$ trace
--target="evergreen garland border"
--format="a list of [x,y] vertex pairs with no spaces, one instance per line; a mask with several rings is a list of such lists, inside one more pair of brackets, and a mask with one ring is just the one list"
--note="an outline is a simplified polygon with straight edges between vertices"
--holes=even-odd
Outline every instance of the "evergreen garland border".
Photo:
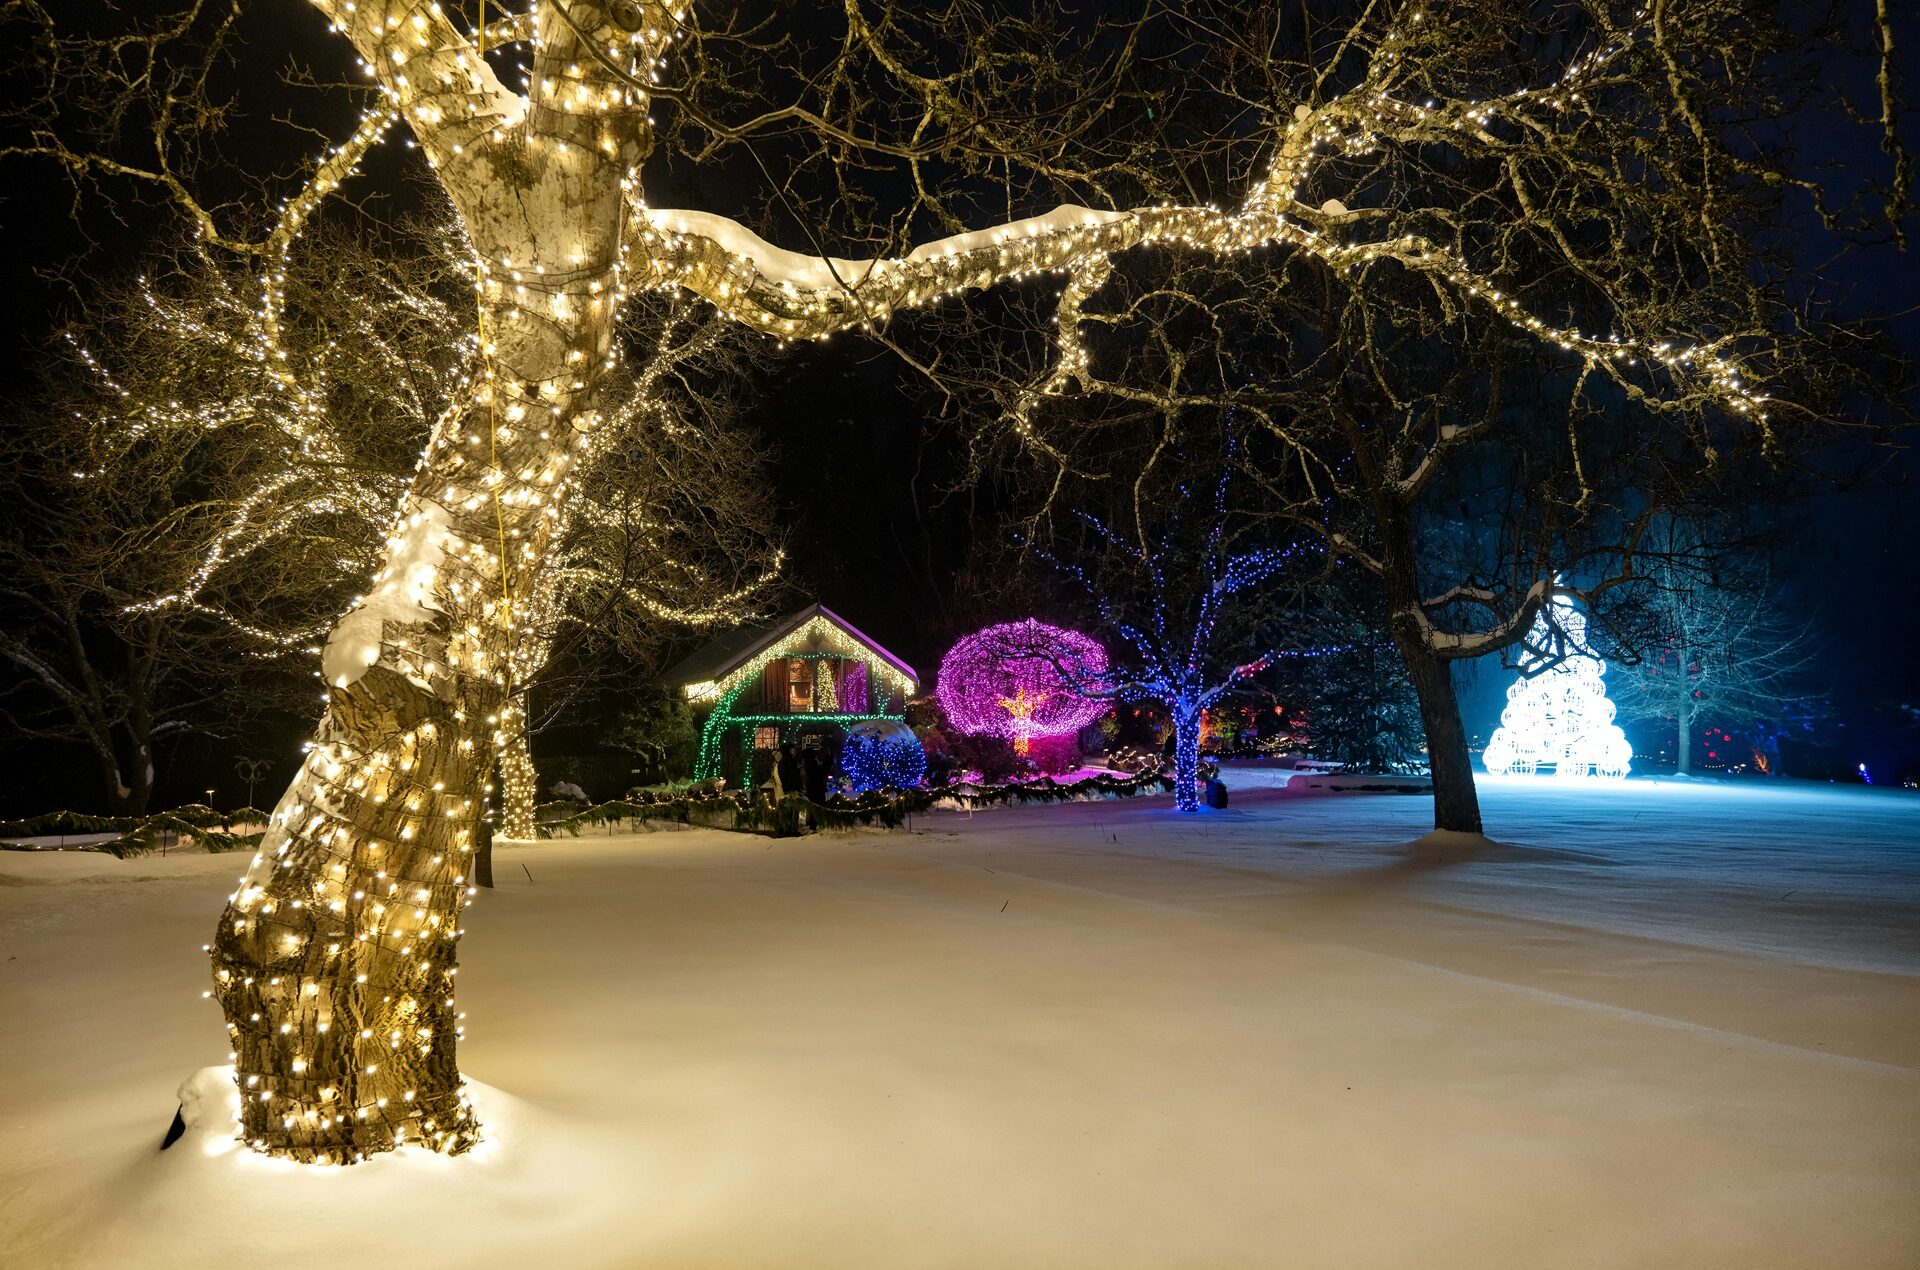
[[[264,830],[243,834],[235,833],[229,828],[236,820],[266,824],[270,813],[249,807],[224,813],[204,804],[192,804],[172,810],[143,816],[99,816],[62,810],[20,820],[0,822],[0,850],[27,851],[83,851],[109,854],[122,859],[144,855],[162,849],[161,835],[168,833],[195,840],[210,853],[258,849]],[[110,833],[120,835],[110,841],[59,847],[39,847],[5,840],[65,833],[79,834]]]
[[[877,790],[849,799],[836,796],[823,805],[794,793],[775,805],[746,791],[651,796],[609,801],[540,821],[539,837],[578,836],[584,828],[628,821],[664,821],[729,831],[785,837],[820,831],[878,826],[893,829],[945,802],[960,809],[1132,797],[1171,790],[1172,779],[1155,770],[1125,780],[1102,775],[1064,784],[1045,777],[1036,781],[998,786],[958,785],[939,789]],[[257,850],[265,832],[235,833],[229,828],[236,820],[266,824],[270,813],[250,807],[224,813],[202,803],[144,816],[100,816],[63,810],[0,823],[0,850],[95,852],[127,860],[163,849],[165,833],[195,840],[208,852]],[[60,834],[118,834],[112,840],[61,847],[34,846],[6,840]],[[567,802],[549,802],[536,809],[536,815],[578,806]]]
[[536,808],[536,816],[552,816],[539,822],[538,831],[543,840],[563,833],[577,837],[583,828],[632,820],[643,822],[658,820],[740,832],[793,836],[812,831],[874,826],[897,829],[909,815],[929,812],[944,801],[965,810],[1013,804],[1046,803],[1132,797],[1171,790],[1172,779],[1157,771],[1122,780],[1102,775],[1064,784],[1043,777],[1038,781],[1000,786],[961,785],[935,789],[871,791],[852,799],[835,796],[823,805],[796,793],[775,804],[744,791],[648,796],[632,800],[614,800],[554,817],[554,811],[578,805],[556,801]]

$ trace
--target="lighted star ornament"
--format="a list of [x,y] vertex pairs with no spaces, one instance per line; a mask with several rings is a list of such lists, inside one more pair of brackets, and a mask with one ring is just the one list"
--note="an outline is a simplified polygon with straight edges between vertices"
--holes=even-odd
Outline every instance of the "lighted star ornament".
[[1586,649],[1587,620],[1570,599],[1557,596],[1535,620],[1524,647],[1528,650],[1521,676],[1509,689],[1501,727],[1493,733],[1483,759],[1490,774],[1535,775],[1548,769],[1561,778],[1622,778],[1630,768],[1631,746],[1621,729],[1612,723],[1616,709],[1606,694],[1603,678],[1607,663]]
[[1024,756],[1030,753],[1034,712],[1048,699],[1049,694],[1044,692],[1030,696],[1024,685],[1017,689],[1011,698],[1002,698],[997,702],[1009,715],[1013,737],[1013,748],[1015,753]]

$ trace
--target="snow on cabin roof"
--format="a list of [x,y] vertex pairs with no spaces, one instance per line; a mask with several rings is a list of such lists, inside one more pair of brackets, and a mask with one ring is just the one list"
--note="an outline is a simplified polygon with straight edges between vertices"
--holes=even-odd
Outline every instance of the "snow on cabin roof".
[[741,628],[712,640],[669,669],[663,676],[666,682],[685,686],[720,681],[760,656],[802,636],[815,618],[825,620],[907,681],[909,691],[917,690],[919,681],[914,669],[824,605],[815,603],[767,624]]

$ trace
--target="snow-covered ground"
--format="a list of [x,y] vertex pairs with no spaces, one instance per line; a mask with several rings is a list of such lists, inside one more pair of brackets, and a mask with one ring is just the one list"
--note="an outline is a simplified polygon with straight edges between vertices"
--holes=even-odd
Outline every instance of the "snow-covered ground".
[[461,983],[470,1036],[461,1053],[492,1140],[462,1161],[403,1152],[348,1171],[279,1167],[208,1134],[156,1151],[183,1079],[225,1057],[200,951],[242,859],[192,854],[126,861],[87,855],[0,856],[0,1267],[410,1266],[725,1267],[1910,1267],[1920,1263],[1920,798],[1897,791],[1648,782],[1570,791],[1549,781],[1485,787],[1491,848],[1408,849],[1431,813],[1420,795],[1294,795],[1269,772],[1233,771],[1231,810],[1177,818],[1163,799],[917,817],[912,831],[774,841],[696,830],[590,837],[501,852],[499,883],[470,914]]

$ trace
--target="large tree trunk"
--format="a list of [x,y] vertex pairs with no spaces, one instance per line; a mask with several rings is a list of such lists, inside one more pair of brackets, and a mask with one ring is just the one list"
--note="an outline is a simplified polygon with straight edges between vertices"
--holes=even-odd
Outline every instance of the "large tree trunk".
[[[137,817],[148,814],[156,778],[151,731],[145,709],[134,709],[120,727],[105,721],[105,710],[100,711],[100,721],[94,724],[92,746],[95,752],[109,815]],[[124,756],[118,739],[123,732],[127,739]]]
[[1429,764],[1434,788],[1434,823],[1436,829],[1481,834],[1482,822],[1465,730],[1451,673],[1451,664],[1428,650],[1422,641],[1401,639],[1396,636],[1418,698],[1425,731]]
[[357,682],[334,693],[320,738],[276,811],[259,855],[224,916],[212,950],[217,994],[227,1016],[242,1100],[242,1136],[255,1147],[304,1161],[347,1163],[410,1140],[456,1152],[472,1144],[476,1128],[456,1070],[455,956],[479,802],[473,796],[488,757],[451,703],[378,665]]
[[147,639],[130,658],[128,681],[130,694],[125,725],[131,743],[130,782],[131,790],[126,815],[144,815],[148,813],[156,780],[156,757],[154,751],[154,683],[158,654],[153,645],[155,638],[152,622],[148,622],[143,633]]
[[1434,826],[1436,830],[1481,834],[1482,823],[1465,729],[1448,659],[1442,657],[1427,643],[1427,633],[1421,621],[1413,522],[1402,505],[1383,490],[1378,501],[1378,528],[1385,546],[1385,575],[1382,579],[1390,617],[1388,627],[1404,661],[1419,702],[1434,793]]
[[125,796],[123,815],[142,816],[149,813],[157,777],[152,737],[144,732],[136,735],[132,749],[132,758],[128,770],[129,779]]
[[538,835],[535,814],[537,798],[537,775],[530,753],[529,741],[522,721],[517,718],[511,727],[506,744],[501,754],[499,775],[501,816],[499,835],[511,839],[530,841]]
[[[463,462],[430,465],[421,486],[454,494],[431,507],[418,491],[409,501],[415,532],[440,533],[444,544],[428,603],[404,621],[373,607],[341,624],[322,662],[332,685],[328,713],[314,747],[272,816],[261,850],[222,920],[213,950],[216,993],[226,1014],[243,1099],[242,1134],[255,1148],[303,1161],[350,1163],[408,1141],[458,1153],[477,1140],[455,1058],[460,1019],[452,990],[472,855],[485,809],[484,782],[506,737],[503,716],[514,662],[518,598],[499,561],[519,546],[528,568],[543,556],[549,524],[536,508],[471,497]],[[520,444],[497,449],[502,471],[536,469],[552,456]],[[402,532],[389,569],[405,576],[422,553]],[[488,419],[467,420],[485,437]]]
[[1200,808],[1199,785],[1200,743],[1202,709],[1169,702],[1172,715],[1175,739],[1174,759],[1175,807],[1179,812],[1194,812]]
[[376,664],[341,673],[355,646],[329,647],[330,704],[318,740],[272,817],[263,845],[221,923],[213,950],[216,991],[226,1014],[242,1090],[244,1138],[257,1148],[304,1161],[349,1163],[408,1141],[456,1153],[471,1145],[478,1130],[464,1096],[455,1056],[459,1017],[452,993],[469,866],[485,805],[484,782],[505,739],[501,719],[515,647],[510,582],[501,580],[497,544],[523,542],[532,561],[544,554],[545,519],[502,508],[496,525],[476,514],[450,517],[445,557],[424,622],[380,621]]
[[[121,634],[124,675],[111,679],[100,674],[84,636],[78,603],[68,599],[62,609],[73,675],[70,682],[46,669],[37,658],[27,666],[69,703],[88,748],[92,751],[108,816],[142,816],[148,813],[155,777],[153,761],[147,674],[150,667],[140,656],[132,632]],[[123,715],[115,707],[115,698],[123,694],[128,706]],[[131,739],[124,752],[120,742],[123,732]]]
[[1361,415],[1343,395],[1340,419],[1372,500],[1381,553],[1379,575],[1389,615],[1389,630],[1402,656],[1419,701],[1434,792],[1434,828],[1439,830],[1478,834],[1483,830],[1465,731],[1449,663],[1429,645],[1422,615],[1416,524],[1412,503],[1418,491],[1390,470],[1377,433],[1363,426]]
[[[593,395],[610,362],[621,279],[622,179],[639,156],[631,145],[600,147],[597,115],[567,115],[535,92],[526,126],[533,139],[487,140],[488,119],[422,134],[480,260],[479,304],[486,363],[473,403],[432,437],[370,596],[335,629],[322,660],[331,702],[314,749],[276,808],[260,851],[222,920],[211,954],[243,1095],[243,1137],[258,1149],[304,1161],[349,1163],[406,1141],[458,1153],[477,1140],[456,1062],[455,956],[488,771],[514,728],[505,712],[514,685],[537,672],[541,641],[530,637],[531,587],[559,531],[574,464],[588,456],[595,432]],[[384,36],[374,14],[337,9],[365,44]],[[545,54],[586,63],[589,57],[556,35]]]
[[131,764],[123,762],[110,733],[105,740],[94,745],[102,790],[109,816],[142,816],[148,813],[152,790],[152,776],[149,758],[136,752]]

